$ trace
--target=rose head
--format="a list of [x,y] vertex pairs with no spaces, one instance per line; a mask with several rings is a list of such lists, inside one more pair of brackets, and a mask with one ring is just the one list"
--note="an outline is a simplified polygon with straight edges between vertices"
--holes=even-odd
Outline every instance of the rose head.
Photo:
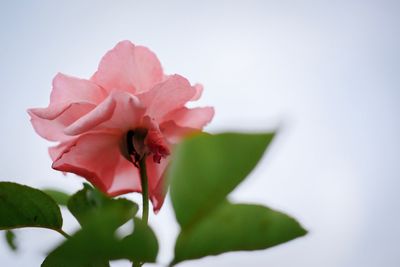
[[187,79],[178,75],[165,75],[157,58],[151,51],[144,47],[134,45],[127,40],[119,43],[103,57],[96,72],[90,80],[76,78],[60,74],[55,75],[49,106],[45,108],[36,108],[28,110],[33,127],[39,135],[48,140],[60,142],[57,146],[48,148],[53,161],[52,168],[64,172],[74,173],[85,178],[108,195],[115,196],[130,192],[141,192],[141,182],[137,163],[145,157],[149,184],[149,195],[155,211],[159,210],[163,203],[165,195],[163,176],[168,163],[172,145],[187,135],[201,130],[213,118],[214,108],[206,107],[190,109],[184,106],[187,102],[197,100],[203,91],[200,85],[191,86]]

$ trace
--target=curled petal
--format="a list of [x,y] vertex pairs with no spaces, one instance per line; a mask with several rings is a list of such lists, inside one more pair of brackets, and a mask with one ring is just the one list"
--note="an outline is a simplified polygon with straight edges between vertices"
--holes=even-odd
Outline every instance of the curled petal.
[[187,79],[179,75],[172,75],[165,81],[156,85],[153,89],[143,94],[138,95],[138,97],[144,105],[147,107],[146,114],[155,119],[158,120],[165,116],[165,115],[173,110],[183,107],[195,94],[196,92],[191,86]]
[[[46,108],[36,108],[28,109],[28,113],[30,116],[34,116],[43,119],[49,120],[53,120],[60,116],[62,114],[67,110],[71,108],[72,104],[68,104],[60,103],[62,104],[53,105]],[[75,107],[76,106],[83,104],[87,104],[85,103],[74,103]]]
[[193,87],[195,91],[195,93],[193,97],[192,96],[191,101],[195,101],[199,99],[200,99],[201,96],[203,91],[203,85],[199,84],[195,84]]
[[66,141],[65,141],[55,146],[49,147],[48,150],[51,160],[54,161],[59,158],[64,151],[68,148],[72,146],[76,141],[76,139],[71,139]]
[[51,93],[50,100],[51,105],[56,104],[64,103],[83,102],[88,102],[93,104],[97,104],[101,102],[107,96],[107,92],[103,89],[91,81],[77,78],[58,73],[53,80],[53,88]]
[[47,108],[33,109],[29,109],[28,112],[31,118],[31,122],[35,130],[39,135],[48,140],[53,141],[61,141],[71,138],[64,134],[64,129],[73,123],[81,117],[88,113],[95,108],[95,105],[90,103],[84,102],[79,103],[63,104],[52,105]]
[[116,100],[111,97],[109,97],[99,105],[95,107],[92,111],[81,117],[64,130],[64,133],[68,135],[77,135],[85,132],[93,128],[101,123],[110,119],[113,114],[116,104]]
[[175,144],[179,142],[185,137],[198,133],[201,131],[200,129],[185,127],[178,126],[175,122],[171,121],[166,121],[168,122],[165,122],[160,125],[160,129],[163,135],[167,141],[171,144]]
[[168,121],[170,120],[175,122],[175,124],[181,127],[186,127],[190,128],[201,129],[207,125],[212,119],[214,115],[214,109],[211,107],[204,107],[194,108],[190,109],[185,107],[182,107],[171,112],[166,115],[163,119],[163,121]]
[[65,133],[69,135],[76,135],[81,134],[87,131],[110,129],[118,129],[121,133],[135,127],[140,123],[144,110],[139,101],[135,96],[125,92],[116,91],[111,93],[109,97],[93,110],[89,113],[78,120],[65,129]]
[[108,192],[109,188],[111,188],[113,182],[117,164],[119,160],[120,154],[118,143],[120,138],[120,135],[112,133],[91,133],[82,135],[75,139],[75,141],[67,145],[57,159],[52,164],[53,169],[65,172],[74,173],[83,177],[104,192]]
[[140,46],[136,46],[129,41],[123,41],[118,44],[102,58],[97,71],[91,79],[93,81],[104,88],[109,92],[114,89],[134,93],[139,93],[147,91],[157,83],[161,82],[163,78],[163,73],[161,65],[155,54],[145,47]]

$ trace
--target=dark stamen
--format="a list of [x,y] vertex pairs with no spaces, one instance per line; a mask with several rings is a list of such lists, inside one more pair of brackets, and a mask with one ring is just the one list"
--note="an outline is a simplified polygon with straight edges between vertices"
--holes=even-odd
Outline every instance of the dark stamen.
[[143,128],[138,128],[134,130],[129,130],[126,135],[126,146],[128,154],[130,158],[136,167],[140,167],[138,165],[141,159],[145,156],[146,152],[145,150],[144,140],[147,134],[147,129]]
[[133,143],[133,141],[134,131],[130,130],[126,135],[126,141],[128,154],[131,155],[134,153],[135,153],[135,149]]
[[140,157],[136,151],[133,142],[134,135],[134,131],[130,130],[126,135],[126,140],[128,155],[130,156],[133,163],[136,167],[139,167],[138,164]]

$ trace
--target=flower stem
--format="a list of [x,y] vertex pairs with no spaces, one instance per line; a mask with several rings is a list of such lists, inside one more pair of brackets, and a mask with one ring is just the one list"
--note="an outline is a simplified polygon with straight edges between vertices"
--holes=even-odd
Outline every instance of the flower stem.
[[139,164],[140,170],[141,183],[142,189],[143,210],[142,215],[142,219],[146,224],[148,223],[149,207],[148,187],[148,179],[146,169],[146,156],[145,156],[140,160]]
[[[149,207],[148,186],[148,180],[146,168],[146,156],[142,156],[144,157],[139,161],[139,168],[141,180],[142,194],[142,203],[143,201],[142,209],[143,207],[142,214],[142,219],[146,224],[148,223]],[[132,267],[141,267],[144,263],[142,262],[132,262]]]

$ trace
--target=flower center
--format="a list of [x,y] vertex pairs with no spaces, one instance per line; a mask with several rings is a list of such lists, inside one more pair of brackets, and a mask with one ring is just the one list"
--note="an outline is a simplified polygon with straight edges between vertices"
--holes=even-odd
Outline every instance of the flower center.
[[138,168],[140,160],[141,160],[148,155],[153,155],[153,162],[160,163],[161,159],[167,157],[170,153],[168,146],[165,141],[163,136],[161,132],[156,129],[137,128],[134,130],[129,130],[125,136],[125,139],[121,148],[123,156],[130,161],[134,163]]
[[145,139],[147,135],[147,129],[143,128],[136,128],[138,129],[128,131],[126,135],[126,146],[129,157],[132,162],[136,165],[145,155],[146,154]]

